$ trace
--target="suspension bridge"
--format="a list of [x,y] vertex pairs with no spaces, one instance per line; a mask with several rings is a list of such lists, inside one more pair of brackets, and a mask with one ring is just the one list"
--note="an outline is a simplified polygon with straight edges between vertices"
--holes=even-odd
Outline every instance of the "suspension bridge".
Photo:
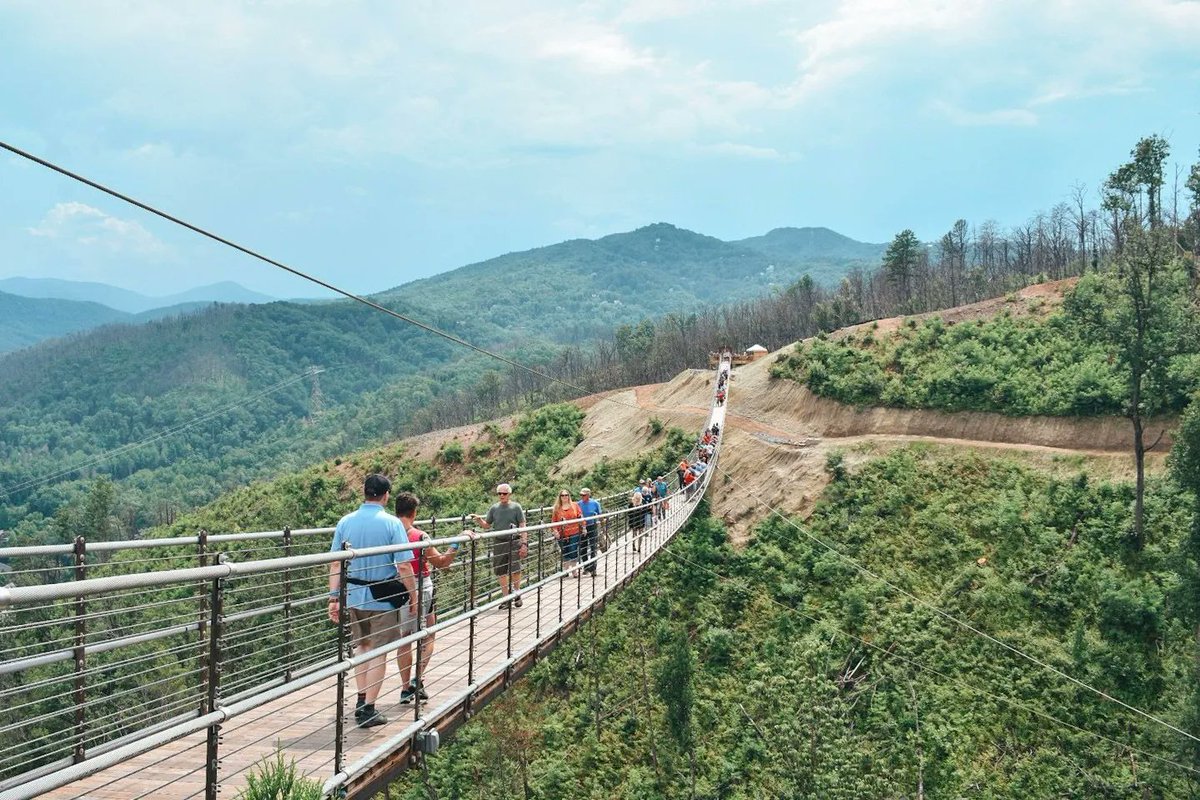
[[[486,551],[488,540],[513,532],[475,533],[463,518],[417,522],[434,540],[405,546],[328,552],[332,527],[174,538],[0,549],[0,557],[13,566],[0,599],[0,800],[36,798],[178,798],[234,796],[256,764],[281,752],[304,774],[322,782],[325,796],[371,797],[496,697],[618,594],[687,523],[702,498],[720,457],[720,435],[706,471],[690,486],[681,487],[673,477],[668,497],[633,511],[625,493],[600,498],[604,511],[597,519],[609,547],[580,566],[595,566],[594,575],[563,568],[548,508],[529,510],[520,608],[499,593]],[[352,652],[346,624],[335,625],[326,618],[329,563],[408,548],[421,565],[425,548],[458,545],[461,557],[436,575],[438,622],[369,652]],[[353,724],[354,666],[386,654],[390,669],[375,706],[390,718],[388,725],[363,729]],[[415,668],[428,695],[403,702],[393,654],[415,651]],[[707,427],[725,424],[725,405],[715,379]],[[717,377],[731,368],[727,357],[718,364]],[[426,664],[423,642],[436,643]]]

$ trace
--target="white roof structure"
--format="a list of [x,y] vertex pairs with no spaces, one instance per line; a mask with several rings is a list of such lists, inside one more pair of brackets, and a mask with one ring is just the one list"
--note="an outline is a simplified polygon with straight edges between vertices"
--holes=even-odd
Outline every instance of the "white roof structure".
[[745,352],[748,353],[765,353],[769,351],[761,345],[756,344],[748,348]]

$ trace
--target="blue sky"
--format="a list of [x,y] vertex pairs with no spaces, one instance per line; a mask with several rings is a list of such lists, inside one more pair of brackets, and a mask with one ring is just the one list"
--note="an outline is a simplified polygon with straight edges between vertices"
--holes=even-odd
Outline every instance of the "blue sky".
[[[0,12],[0,137],[358,292],[375,291],[506,252],[663,221],[726,239],[757,235],[777,226],[824,225],[861,240],[885,241],[905,226],[932,240],[959,218],[1014,225],[1066,198],[1077,181],[1092,191],[1143,134],[1166,134],[1180,166],[1196,162],[1200,134],[1200,3],[1162,0],[1024,1],[847,0],[827,3],[678,0],[484,3],[182,0],[178,2],[2,0]],[[276,296],[313,296],[307,285],[7,155],[0,160],[0,274],[99,280],[156,295],[227,278]]]

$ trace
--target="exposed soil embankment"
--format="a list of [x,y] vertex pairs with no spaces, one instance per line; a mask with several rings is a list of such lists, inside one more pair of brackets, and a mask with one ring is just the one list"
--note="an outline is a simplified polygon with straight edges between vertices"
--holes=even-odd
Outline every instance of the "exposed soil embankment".
[[[721,472],[709,495],[716,513],[725,518],[736,541],[744,538],[753,522],[768,514],[768,505],[786,514],[807,514],[826,483],[825,461],[830,452],[839,451],[850,467],[893,448],[917,443],[936,448],[967,448],[1012,455],[1033,466],[1067,475],[1085,469],[1096,479],[1130,479],[1133,473],[1130,423],[1122,418],[1011,417],[992,413],[870,408],[858,409],[816,396],[795,381],[771,378],[768,371],[776,353],[733,371]],[[584,470],[604,458],[627,458],[660,442],[650,434],[649,420],[652,415],[669,425],[698,430],[707,413],[711,376],[707,370],[688,370],[667,383],[587,398],[586,438],[562,464],[565,471]],[[1160,469],[1170,444],[1174,420],[1160,420],[1147,425],[1146,442],[1159,444],[1147,458],[1150,470]]]
[[[1124,418],[1011,417],[994,413],[851,407],[817,396],[795,381],[769,377],[776,353],[733,371],[720,473],[709,492],[714,511],[728,522],[734,541],[743,540],[753,523],[770,513],[768,506],[790,515],[806,515],[827,483],[826,458],[837,451],[850,468],[891,449],[917,443],[931,448],[971,449],[1011,455],[1032,466],[1066,475],[1085,470],[1094,478],[1127,480],[1133,477],[1131,425]],[[713,374],[707,370],[688,370],[668,382],[598,394],[576,401],[587,412],[583,440],[558,468],[562,475],[583,472],[606,458],[627,460],[662,443],[664,434],[653,434],[650,420],[696,432],[706,419]],[[1005,310],[1015,314],[1046,314],[1056,306],[1074,281],[1061,281],[1029,287],[1007,297],[937,313],[952,323],[984,318]],[[468,446],[483,434],[482,426],[426,434],[409,443],[413,455],[432,457],[446,440],[457,439]],[[1150,471],[1162,468],[1176,420],[1166,419],[1147,424],[1146,444],[1158,443],[1146,460]],[[897,330],[903,319],[879,320],[876,331]]]

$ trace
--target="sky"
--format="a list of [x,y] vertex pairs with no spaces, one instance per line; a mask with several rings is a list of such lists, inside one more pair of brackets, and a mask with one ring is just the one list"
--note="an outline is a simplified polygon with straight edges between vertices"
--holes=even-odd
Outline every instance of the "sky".
[[[159,0],[0,0],[0,138],[355,292],[373,292],[500,254],[666,222],[729,241],[783,226],[825,226],[862,241],[885,242],[904,227],[935,240],[959,218],[1015,225],[1067,198],[1077,183],[1092,193],[1142,136],[1159,132],[1171,141],[1173,162],[1188,167],[1200,151],[1200,2],[1160,0],[846,0],[819,2],[667,0],[565,2],[404,2]],[[6,153],[0,156],[0,275],[98,280],[156,296],[226,279],[277,297],[320,296],[311,286]]]

